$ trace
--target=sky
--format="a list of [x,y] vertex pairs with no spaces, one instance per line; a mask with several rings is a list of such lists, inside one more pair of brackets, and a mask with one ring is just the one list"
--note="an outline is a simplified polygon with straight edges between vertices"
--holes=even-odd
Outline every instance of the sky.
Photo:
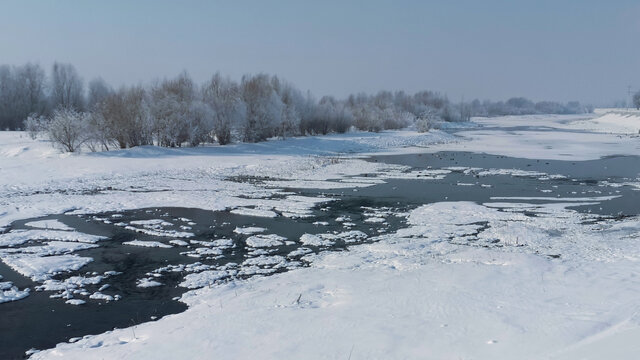
[[640,91],[640,0],[529,0],[346,1],[241,1],[176,1],[146,0],[124,1],[24,1],[0,0],[0,64],[38,63],[48,69],[54,61],[73,63],[86,81],[99,76],[114,86],[151,82],[155,79],[174,76],[185,69],[196,81],[204,81],[217,71],[238,81],[244,73],[273,73],[320,97],[327,94],[345,98],[349,93],[405,90],[409,92],[432,90],[447,94],[451,100],[487,99],[500,100],[515,96],[524,96],[535,100],[580,101],[600,106],[624,98],[629,85]]

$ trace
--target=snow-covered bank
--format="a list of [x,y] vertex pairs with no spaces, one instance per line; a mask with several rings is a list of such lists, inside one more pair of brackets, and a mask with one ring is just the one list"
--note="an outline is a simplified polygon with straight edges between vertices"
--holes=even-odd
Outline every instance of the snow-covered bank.
[[[410,227],[394,235],[384,236],[379,243],[354,247],[349,252],[327,253],[315,257],[312,267],[273,276],[192,291],[182,298],[191,306],[185,313],[169,316],[159,321],[93,336],[34,355],[32,359],[139,358],[168,359],[177,357],[197,359],[213,358],[403,358],[556,359],[573,358],[595,348],[592,359],[604,354],[620,359],[633,359],[639,347],[632,339],[640,332],[637,290],[640,286],[637,264],[640,254],[635,243],[640,232],[637,218],[618,223],[608,222],[595,225],[580,224],[590,217],[556,206],[523,206],[519,208],[537,208],[538,217],[498,211],[490,207],[465,202],[428,205],[411,212]],[[489,221],[488,230],[475,234],[479,227],[478,219]],[[547,231],[555,231],[557,239],[549,244]],[[602,238],[617,238],[617,242],[601,242]]]
[[521,158],[563,160],[588,160],[617,155],[640,155],[640,140],[637,127],[640,122],[640,115],[621,116],[610,114],[600,115],[596,113],[581,115],[545,115],[509,116],[490,118],[474,118],[473,121],[481,126],[481,128],[456,133],[466,140],[458,143],[441,144],[428,147],[427,152],[447,151],[468,151]]
[[[82,212],[115,211],[145,207],[172,206],[179,203],[183,206],[215,210],[220,210],[259,205],[259,210],[274,210],[299,216],[316,202],[296,197],[286,200],[248,200],[237,197],[244,194],[256,199],[268,197],[279,190],[267,190],[244,183],[225,181],[230,176],[270,176],[275,178],[301,181],[335,179],[396,167],[371,163],[356,159],[330,159],[324,156],[341,157],[369,152],[388,151],[405,151],[409,148],[423,147],[430,144],[454,141],[454,136],[438,131],[423,134],[411,131],[386,131],[379,133],[356,133],[269,141],[263,143],[181,149],[146,147],[100,153],[62,154],[53,151],[48,141],[30,139],[25,132],[0,132],[0,212],[0,230],[15,220],[71,211]],[[345,186],[336,182],[328,186]],[[237,211],[251,211],[245,208]]]
[[596,113],[598,117],[592,119],[574,122],[570,125],[573,127],[601,133],[607,133],[633,135],[640,135],[640,111],[635,110],[615,109],[597,109]]

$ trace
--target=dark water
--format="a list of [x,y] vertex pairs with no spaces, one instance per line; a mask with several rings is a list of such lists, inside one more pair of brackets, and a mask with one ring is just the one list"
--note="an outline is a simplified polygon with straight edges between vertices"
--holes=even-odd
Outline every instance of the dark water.
[[[410,203],[421,204],[442,201],[472,201],[480,203],[491,201],[491,197],[550,197],[573,198],[612,196],[619,197],[594,205],[573,207],[577,211],[606,215],[636,215],[640,213],[640,192],[629,186],[617,186],[623,183],[640,178],[640,156],[614,156],[596,160],[580,161],[534,160],[465,152],[441,152],[432,154],[416,154],[397,156],[373,156],[370,161],[404,165],[417,169],[453,167],[476,167],[486,169],[513,169],[563,175],[568,178],[560,179],[540,180],[536,177],[523,177],[507,175],[498,175],[482,177],[457,171],[449,175],[443,180],[392,180],[376,189],[366,187],[360,195],[372,196],[376,193],[393,198],[399,198]],[[461,186],[457,183],[474,184],[478,186]],[[484,188],[479,184],[492,185]],[[537,201],[526,200],[532,204]],[[541,190],[553,190],[548,193]],[[506,202],[510,200],[492,200]],[[511,200],[517,203],[522,200]]]
[[[136,280],[161,267],[169,265],[200,263],[217,267],[232,263],[239,264],[252,254],[244,242],[248,236],[234,233],[236,227],[258,226],[268,229],[265,233],[276,234],[295,241],[304,233],[314,234],[348,230],[335,218],[347,215],[355,225],[350,230],[359,230],[370,236],[393,231],[404,226],[404,219],[391,215],[385,224],[363,222],[371,208],[385,208],[396,213],[405,212],[423,204],[443,201],[506,202],[522,202],[514,199],[491,199],[495,197],[549,197],[578,198],[616,195],[620,197],[593,205],[575,207],[578,211],[595,213],[607,217],[640,214],[640,192],[628,186],[615,186],[640,176],[640,158],[627,156],[575,162],[521,159],[461,152],[443,152],[432,154],[370,157],[370,161],[406,165],[416,169],[436,169],[450,166],[524,170],[564,175],[568,178],[543,180],[536,176],[521,177],[508,175],[479,176],[473,172],[454,171],[441,179],[386,179],[386,183],[364,188],[335,190],[285,189],[302,195],[325,196],[333,200],[314,209],[312,218],[292,219],[284,217],[264,218],[185,208],[142,209],[118,213],[123,216],[114,221],[161,219],[178,224],[183,217],[195,223],[190,231],[196,235],[192,239],[206,241],[220,239],[233,239],[234,247],[225,249],[220,257],[191,258],[180,253],[191,249],[177,246],[169,249],[126,246],[121,243],[135,239],[167,242],[170,238],[140,234],[100,221],[113,213],[80,216],[58,215],[45,218],[59,220],[81,232],[106,236],[110,239],[99,242],[100,247],[76,252],[79,256],[91,256],[94,260],[72,276],[115,270],[122,273],[104,280],[101,284],[85,286],[90,293],[106,283],[111,286],[102,293],[122,296],[121,300],[108,302],[92,300],[81,306],[70,306],[61,299],[50,299],[51,291],[33,292],[24,300],[0,304],[0,359],[22,358],[28,348],[48,348],[68,339],[129,326],[183,311],[186,307],[175,299],[187,290],[178,286],[185,274],[180,272],[166,273],[159,279],[164,286],[143,288],[136,287]],[[0,273],[20,288],[37,286],[0,262]],[[269,256],[286,255],[302,245],[297,243],[269,248]],[[335,245],[321,248],[309,247],[312,251],[343,251],[354,245],[338,241]],[[29,219],[11,224],[14,229],[24,228]],[[327,226],[313,225],[318,221],[327,221]],[[298,257],[301,266],[308,265]],[[274,272],[288,271],[282,267]]]

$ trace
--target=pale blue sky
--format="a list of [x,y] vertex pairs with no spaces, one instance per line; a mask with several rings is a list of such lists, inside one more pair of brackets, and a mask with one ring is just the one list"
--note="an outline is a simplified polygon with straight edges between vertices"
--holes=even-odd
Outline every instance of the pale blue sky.
[[174,75],[185,69],[197,80],[204,80],[217,70],[238,80],[243,73],[265,72],[276,74],[319,96],[331,94],[341,97],[353,92],[375,92],[381,89],[414,91],[428,89],[444,92],[453,100],[461,98],[499,99],[519,95],[534,99],[571,100],[600,103],[623,98],[627,84],[640,89],[640,1],[632,0],[444,1],[116,1],[0,1],[0,63],[19,64],[30,61],[49,67],[54,60],[73,63],[86,80],[99,75],[114,85],[148,82],[155,78]]

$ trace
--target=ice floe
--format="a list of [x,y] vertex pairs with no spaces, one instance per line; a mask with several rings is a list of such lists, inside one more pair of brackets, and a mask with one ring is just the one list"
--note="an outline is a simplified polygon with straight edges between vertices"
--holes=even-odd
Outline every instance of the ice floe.
[[67,255],[41,256],[26,254],[11,254],[2,257],[2,261],[17,272],[36,281],[40,282],[48,279],[52,276],[62,272],[68,272],[77,270],[93,260],[92,258],[66,254]]
[[234,229],[234,233],[251,235],[254,234],[261,233],[267,230],[267,229],[260,227],[237,227]]
[[259,234],[257,235],[253,235],[247,238],[246,241],[247,246],[254,247],[271,247],[283,245],[283,243],[287,238],[274,234],[266,234],[268,235]]
[[127,241],[122,243],[123,245],[127,245],[145,247],[166,248],[172,248],[172,246],[161,242],[155,241],[154,241],[153,241],[131,240],[133,241]]
[[75,230],[58,220],[45,220],[33,221],[25,223],[25,225],[31,227],[45,229],[70,231]]
[[0,234],[0,246],[15,246],[20,245],[28,241],[45,240],[53,240],[75,242],[95,243],[106,238],[106,237],[82,233],[74,231],[48,230],[13,230],[7,233]]

